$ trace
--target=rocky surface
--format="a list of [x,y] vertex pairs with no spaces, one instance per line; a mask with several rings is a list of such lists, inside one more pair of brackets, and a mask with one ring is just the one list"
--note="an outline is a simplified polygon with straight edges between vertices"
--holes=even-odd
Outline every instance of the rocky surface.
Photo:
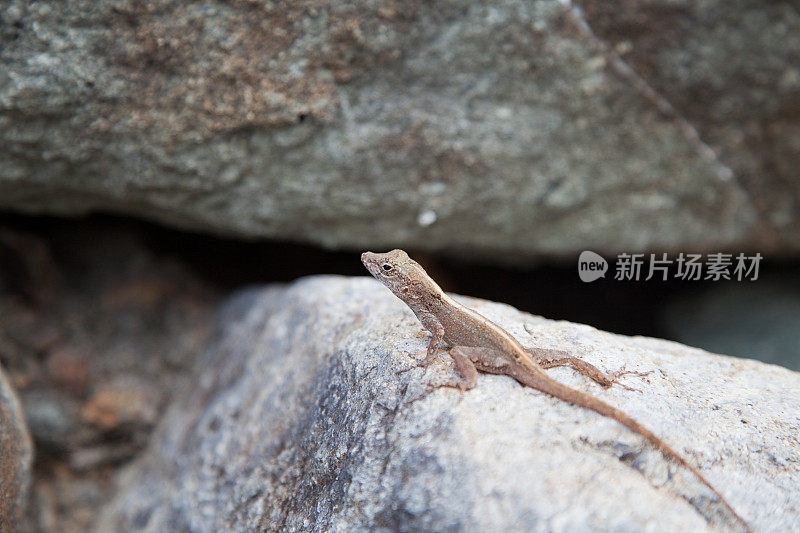
[[[12,0],[0,10],[0,144],[0,208],[37,213],[77,214],[96,210],[129,214],[202,231],[309,241],[331,247],[401,246],[461,252],[508,261],[593,249],[756,247],[782,250],[797,249],[795,152],[798,124],[794,110],[796,42],[782,34],[797,10],[779,1],[761,16],[708,1],[679,18],[701,55],[705,33],[741,26],[735,43],[719,38],[709,69],[699,65],[672,87],[669,73],[681,71],[682,41],[658,47],[637,39],[631,64],[650,81],[642,64],[652,57],[659,70],[651,88],[619,55],[633,40],[598,39],[592,31],[608,30],[610,13],[588,5],[589,21],[567,2],[510,0],[489,5],[466,2],[204,2],[108,0],[96,2],[29,2]],[[743,71],[731,57],[749,65],[766,57],[770,66],[756,69],[759,90],[755,96],[727,91]],[[739,151],[751,137],[736,138],[740,125],[762,121],[760,149]],[[688,109],[688,103],[717,71],[721,80],[709,97]],[[723,122],[733,104],[747,108],[730,123]],[[632,6],[612,13],[621,21],[640,12]],[[718,29],[709,22],[720,9],[726,13]],[[664,19],[655,15],[644,22],[657,26]]]
[[[427,340],[412,313],[372,278],[314,277],[288,285],[246,290],[231,299],[219,316],[220,331],[189,382],[160,425],[146,453],[120,477],[119,492],[98,523],[99,531],[349,530],[524,530],[705,531],[715,525],[706,510],[708,491],[690,475],[619,424],[522,386],[506,376],[481,375],[477,388],[466,393],[444,388],[425,394],[429,384],[456,376],[451,363],[443,357],[424,373],[408,356],[425,348]],[[656,370],[645,378],[630,378],[629,384],[645,391],[604,390],[563,367],[549,371],[554,378],[606,400],[640,420],[688,457],[757,531],[792,530],[800,523],[800,441],[799,375],[785,368],[712,354],[666,341],[608,334],[587,326],[544,320],[503,305],[472,299],[461,299],[517,335],[523,344],[570,350],[604,369]]]
[[0,531],[12,531],[18,522],[25,507],[31,480],[31,466],[33,455],[33,447],[20,404],[12,387],[1,368],[0,369]]
[[216,292],[185,267],[162,254],[156,254],[142,243],[143,235],[107,223],[91,226],[55,224],[34,230],[0,225],[0,360],[17,391],[37,450],[30,501],[19,532],[84,533],[94,522],[98,509],[109,496],[114,472],[143,449],[179,381],[186,378],[196,356],[206,344],[217,299]]
[[800,5],[792,0],[753,3],[746,0],[657,0],[610,2],[580,0],[590,26],[596,34],[616,49],[624,60],[697,129],[701,136],[733,171],[754,202],[764,221],[760,237],[768,242],[796,247],[800,239],[800,219],[797,215],[800,204],[800,182],[797,171],[800,166],[800,59]]

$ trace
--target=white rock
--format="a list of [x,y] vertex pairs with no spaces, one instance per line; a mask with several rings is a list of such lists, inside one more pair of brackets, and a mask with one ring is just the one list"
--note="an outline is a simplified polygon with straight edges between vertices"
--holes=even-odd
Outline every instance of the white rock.
[[[424,396],[427,384],[457,375],[445,355],[424,373],[409,356],[426,348],[427,338],[411,311],[372,278],[313,277],[287,285],[248,290],[236,296],[220,314],[220,336],[198,365],[195,383],[171,408],[143,458],[121,475],[119,493],[101,518],[99,530],[161,530],[468,531],[703,531],[715,528],[702,511],[710,492],[689,473],[618,423],[523,386],[506,376],[481,375],[477,388],[465,393],[443,388]],[[586,326],[534,317],[502,304],[464,298],[465,302],[512,332],[524,344],[567,350],[606,370],[655,370],[647,378],[629,377],[627,383],[643,390],[641,394],[614,387],[606,391],[567,368],[551,369],[550,376],[623,409],[661,436],[704,474],[756,531],[789,531],[800,526],[800,398],[800,374],[775,366],[712,354],[663,340],[615,335]],[[524,330],[527,322],[537,338]]]

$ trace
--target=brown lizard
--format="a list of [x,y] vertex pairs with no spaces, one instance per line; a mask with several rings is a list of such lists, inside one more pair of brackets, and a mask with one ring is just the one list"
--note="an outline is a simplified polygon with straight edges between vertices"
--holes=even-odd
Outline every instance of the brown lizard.
[[460,304],[450,297],[430,278],[422,267],[401,250],[393,250],[386,253],[363,252],[361,259],[368,271],[410,307],[425,328],[432,333],[423,366],[430,364],[438,354],[443,341],[451,346],[449,352],[464,379],[456,384],[444,384],[466,390],[476,386],[478,371],[508,375],[523,384],[578,406],[586,408],[617,421],[645,438],[666,455],[689,470],[706,485],[744,528],[749,531],[749,527],[725,499],[698,470],[660,438],[630,416],[599,399],[569,387],[549,377],[542,369],[555,366],[568,365],[606,387],[611,386],[624,374],[644,374],[622,371],[610,376],[587,362],[559,351],[537,349],[527,350],[509,333],[475,311]]

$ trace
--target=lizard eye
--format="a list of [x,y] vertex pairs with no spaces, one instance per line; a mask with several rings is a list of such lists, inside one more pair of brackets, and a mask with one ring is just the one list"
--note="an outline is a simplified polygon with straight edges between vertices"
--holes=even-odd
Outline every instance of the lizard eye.
[[386,263],[382,265],[382,269],[386,272],[391,271],[393,267],[390,264]]

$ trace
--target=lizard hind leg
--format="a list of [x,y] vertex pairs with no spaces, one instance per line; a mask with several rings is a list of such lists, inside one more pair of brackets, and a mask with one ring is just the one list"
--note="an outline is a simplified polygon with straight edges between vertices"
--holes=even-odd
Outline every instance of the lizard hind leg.
[[454,362],[457,369],[463,378],[459,380],[451,380],[435,384],[433,388],[439,388],[443,387],[456,388],[463,392],[472,389],[477,385],[478,375],[476,367],[460,347],[455,347],[448,351]]
[[622,368],[618,371],[610,375],[612,379],[610,385],[616,384],[622,387],[627,390],[639,392],[643,392],[639,389],[633,388],[628,386],[624,384],[619,381],[621,377],[627,375],[631,375],[641,377],[647,376],[653,372],[653,370],[645,371],[645,372],[625,370],[625,365],[623,364]]
[[463,378],[458,387],[463,391],[471,389],[476,386],[478,377],[477,369],[470,359],[465,355],[460,347],[455,347],[451,349],[449,353],[453,359],[458,370],[461,374]]
[[546,369],[561,366],[571,366],[574,370],[591,379],[606,388],[616,384],[628,390],[636,391],[640,391],[624,384],[619,381],[622,376],[628,375],[645,376],[652,371],[646,372],[627,371],[623,368],[619,371],[612,374],[608,374],[591,364],[564,351],[538,348],[526,348],[525,350],[541,368]]

